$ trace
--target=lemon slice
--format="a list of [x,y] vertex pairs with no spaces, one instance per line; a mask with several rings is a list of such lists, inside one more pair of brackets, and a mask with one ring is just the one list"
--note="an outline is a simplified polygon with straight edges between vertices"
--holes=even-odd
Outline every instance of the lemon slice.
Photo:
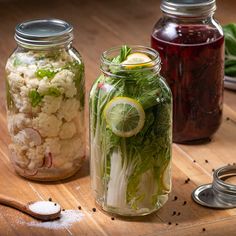
[[133,68],[141,66],[145,66],[149,67],[153,65],[152,61],[150,57],[143,53],[133,53],[129,55],[126,60],[121,63],[123,65],[127,68]]
[[104,110],[104,115],[107,123],[110,128],[111,128],[112,132],[121,137],[130,137],[140,132],[144,125],[145,119],[145,114],[144,110],[142,106],[137,100],[127,97],[117,97],[113,99],[112,99],[106,106]]

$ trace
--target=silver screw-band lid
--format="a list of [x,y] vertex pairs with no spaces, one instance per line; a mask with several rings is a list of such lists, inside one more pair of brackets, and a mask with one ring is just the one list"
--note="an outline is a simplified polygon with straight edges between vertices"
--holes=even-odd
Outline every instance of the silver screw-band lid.
[[236,176],[236,165],[230,166],[225,166],[218,169],[214,172],[213,177],[213,183],[209,184],[202,185],[198,187],[193,191],[192,196],[193,200],[199,204],[205,206],[212,208],[226,209],[231,208],[236,208],[236,185],[227,182],[227,179],[231,178]]
[[68,23],[62,20],[56,19],[40,19],[36,20],[32,20],[21,23],[16,26],[15,33],[15,40],[21,45],[27,47],[48,47],[61,46],[70,43],[73,39],[73,26]]
[[208,15],[212,13],[216,10],[216,1],[214,0],[162,0],[161,6],[160,7],[163,12],[173,15],[187,17],[193,17],[204,16]]

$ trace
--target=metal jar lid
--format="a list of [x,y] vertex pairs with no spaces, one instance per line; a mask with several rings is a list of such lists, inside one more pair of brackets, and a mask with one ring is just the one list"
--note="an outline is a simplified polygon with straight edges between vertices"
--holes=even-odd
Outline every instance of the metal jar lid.
[[15,33],[15,39],[17,43],[25,47],[49,47],[60,46],[68,44],[73,40],[73,26],[68,23],[62,20],[56,19],[40,19],[36,20],[32,20],[21,23],[16,26]]
[[197,188],[193,191],[192,196],[193,200],[199,204],[205,206],[212,208],[218,208],[222,209],[235,208],[236,206],[236,185],[226,182],[227,179],[231,177],[236,176],[236,166],[234,165],[232,166],[225,166],[218,169],[214,172],[213,177],[213,183],[211,184],[202,185]]
[[215,0],[162,0],[161,6],[160,7],[163,12],[173,15],[187,17],[195,17],[204,16],[208,15],[212,13],[216,10],[216,5]]

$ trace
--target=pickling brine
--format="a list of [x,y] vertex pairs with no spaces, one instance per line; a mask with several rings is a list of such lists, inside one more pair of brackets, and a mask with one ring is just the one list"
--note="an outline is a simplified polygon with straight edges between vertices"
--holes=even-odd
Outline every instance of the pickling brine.
[[166,84],[164,79],[159,75],[160,65],[160,60],[158,54],[155,50],[146,47],[136,46],[131,48],[124,46],[120,48],[114,48],[104,52],[101,58],[101,69],[103,73],[100,76],[95,82],[90,93],[90,169],[92,189],[97,203],[106,211],[122,215],[133,216],[144,215],[149,214],[163,206],[167,200],[171,187],[171,152],[172,130],[172,99],[170,90]]
[[[7,106],[8,128],[11,138],[11,144],[9,145],[10,157],[17,173],[23,176],[31,179],[45,181],[62,179],[73,175],[80,167],[83,161],[85,155],[84,110],[84,66],[79,54],[75,49],[71,47],[71,26],[65,22],[57,20],[40,20],[23,23],[17,27],[16,38],[18,44],[17,48],[7,61],[6,70]],[[34,32],[34,36],[29,36],[29,30]],[[34,41],[30,41],[27,37],[34,37]],[[44,34],[48,33],[50,35],[41,35],[44,28]],[[63,30],[67,33],[60,35]],[[55,28],[54,34],[51,32]],[[26,28],[28,30],[24,36]]]

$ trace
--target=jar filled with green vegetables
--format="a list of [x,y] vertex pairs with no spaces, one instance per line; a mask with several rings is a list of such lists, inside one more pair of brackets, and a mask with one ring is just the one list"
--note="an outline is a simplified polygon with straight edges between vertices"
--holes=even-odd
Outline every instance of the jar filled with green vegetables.
[[160,68],[160,58],[157,52],[153,49],[141,46],[122,46],[105,51],[101,57],[101,69],[102,73],[95,82],[90,93],[90,169],[92,190],[95,196],[96,202],[103,210],[120,215],[131,216],[147,215],[157,210],[164,205],[168,198],[168,194],[171,189],[171,153],[172,131],[172,97],[171,92],[165,81],[159,74]]

